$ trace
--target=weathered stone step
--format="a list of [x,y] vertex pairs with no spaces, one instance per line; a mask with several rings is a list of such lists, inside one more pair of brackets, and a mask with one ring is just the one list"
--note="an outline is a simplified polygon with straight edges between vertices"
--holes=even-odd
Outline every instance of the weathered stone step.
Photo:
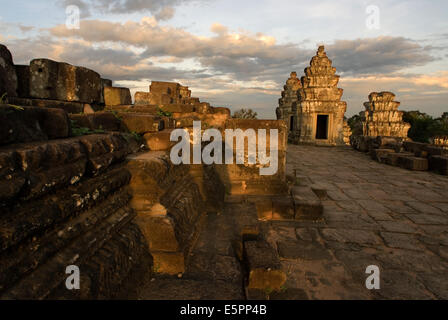
[[253,241],[244,241],[244,261],[247,271],[246,295],[249,300],[253,296],[258,296],[260,292],[265,292],[268,290],[280,291],[286,280],[286,275],[281,268],[280,260],[277,252],[266,240],[257,240]]
[[97,112],[92,114],[69,114],[70,119],[74,122],[74,125],[83,128],[87,128],[91,130],[96,130],[101,129],[107,131],[120,131],[120,120],[117,116],[110,112]]
[[28,276],[21,279],[21,281],[5,293],[1,298],[4,299],[44,299],[58,286],[66,280],[65,268],[70,265],[79,265],[84,262],[106,243],[106,241],[110,239],[125,225],[131,221],[134,216],[133,211],[129,208],[122,208],[103,221],[97,229],[90,231],[66,248],[53,257],[41,267]]
[[429,169],[432,171],[439,173],[439,174],[448,175],[448,157],[446,156],[431,156],[429,159]]
[[402,152],[398,153],[388,153],[387,156],[386,160],[385,160],[388,165],[397,166],[399,165],[399,158],[404,157],[409,157],[413,156],[413,154],[408,152]]
[[62,224],[57,228],[42,237],[22,246],[17,250],[12,250],[1,256],[0,271],[0,291],[4,290],[5,286],[8,286],[20,279],[20,277],[31,272],[42,264],[47,259],[58,251],[63,249],[67,245],[76,238],[91,229],[96,227],[101,221],[109,216],[118,209],[126,206],[131,196],[128,189],[123,188],[106,199],[101,203],[93,208],[83,212],[78,216]]
[[63,109],[49,108],[27,107],[19,107],[19,108],[4,104],[0,106],[0,146],[8,144],[47,140],[52,139],[67,138],[71,133],[71,129],[69,119],[67,114]]
[[405,150],[412,153],[417,157],[422,157],[435,156],[448,155],[448,150],[446,150],[440,147],[427,144],[428,143],[423,143],[410,141],[406,141],[405,143],[404,141],[404,146]]
[[81,212],[99,203],[109,195],[128,184],[130,177],[129,172],[123,168],[117,168],[106,173],[98,177],[86,180],[76,185],[64,188],[55,194],[49,195],[33,202],[27,202],[10,208],[2,209],[2,213],[0,216],[0,251],[7,249],[32,236],[43,231],[47,228],[54,224],[63,222],[65,219],[74,217]]
[[121,127],[122,131],[134,132],[140,134],[144,134],[148,132],[156,132],[160,131],[164,129],[164,121],[160,117],[149,114],[135,113],[118,113],[118,117],[120,118],[121,122]]
[[377,161],[381,163],[386,163],[388,156],[391,153],[395,153],[395,150],[393,149],[372,149],[370,154],[372,159]]
[[291,190],[292,197],[294,202],[295,216],[294,216],[296,220],[317,220],[321,218],[323,214],[323,206],[321,201],[314,191],[309,187],[298,186],[294,186]]
[[170,140],[170,136],[172,132],[175,129],[166,129],[158,132],[148,133],[144,134],[143,138],[149,150],[154,151],[166,151],[170,150],[172,146],[173,146],[177,143],[176,142]]
[[74,185],[86,177],[95,176],[103,172],[113,165],[122,161],[129,152],[127,140],[122,135],[118,134],[102,134],[88,135],[76,138],[63,139],[10,145],[0,149],[0,205],[17,197],[28,200],[45,194],[64,186]]
[[398,165],[403,168],[416,171],[427,171],[428,169],[428,159],[424,158],[410,156],[400,156],[398,159]]

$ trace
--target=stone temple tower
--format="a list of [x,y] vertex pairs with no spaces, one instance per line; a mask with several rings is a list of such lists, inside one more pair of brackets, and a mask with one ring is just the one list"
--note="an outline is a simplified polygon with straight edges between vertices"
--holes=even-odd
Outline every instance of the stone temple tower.
[[282,96],[279,100],[279,106],[276,111],[277,115],[277,119],[282,119],[287,120],[288,126],[290,132],[295,132],[297,128],[297,108],[299,100],[298,99],[298,90],[302,88],[302,85],[298,77],[296,72],[291,72],[290,77],[286,82],[284,89],[281,94]]
[[[297,91],[296,111],[293,99],[284,99],[283,93],[277,113],[277,118],[280,119],[288,120],[290,131],[289,137],[292,142],[301,143],[308,143],[322,145],[344,145],[344,116],[346,109],[346,102],[340,101],[344,90],[338,88],[339,76],[335,74],[337,70],[332,66],[332,62],[327,56],[323,46],[319,46],[316,56],[311,59],[310,66],[305,69],[305,75],[301,79],[301,85]],[[287,110],[288,105],[284,102],[288,100],[291,104],[291,114],[282,113],[283,110]],[[288,81],[286,87],[288,87]]]
[[391,92],[372,92],[369,96],[369,101],[364,103],[365,108],[363,126],[363,135],[368,136],[383,136],[398,137],[406,139],[408,138],[408,132],[410,128],[410,124],[403,121],[402,119],[403,115],[403,111],[399,111],[398,109],[400,102],[395,101],[395,95]]

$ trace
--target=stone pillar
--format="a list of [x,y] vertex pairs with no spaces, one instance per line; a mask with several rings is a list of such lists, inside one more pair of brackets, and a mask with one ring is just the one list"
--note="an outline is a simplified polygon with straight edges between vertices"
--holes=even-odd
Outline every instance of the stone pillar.
[[302,86],[300,81],[297,77],[297,72],[291,72],[290,77],[286,82],[284,89],[281,94],[282,96],[279,100],[279,106],[277,109],[277,120],[285,120],[287,124],[289,133],[290,140],[294,140],[294,136],[298,134],[297,112],[298,98],[297,92]]

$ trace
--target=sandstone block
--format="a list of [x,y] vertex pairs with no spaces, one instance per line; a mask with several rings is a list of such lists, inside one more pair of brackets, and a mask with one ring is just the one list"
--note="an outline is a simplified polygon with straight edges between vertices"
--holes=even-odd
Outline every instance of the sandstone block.
[[68,137],[71,131],[68,116],[64,110],[47,108],[23,107],[22,111],[7,105],[0,105],[0,145],[5,144],[35,141]]
[[295,220],[315,220],[321,218],[323,214],[323,206],[321,201],[318,197],[313,191],[310,187],[302,186],[295,186],[290,190],[293,198],[295,211]]
[[221,107],[212,107],[212,110],[214,114],[223,114],[228,116],[229,119],[231,116],[231,112],[229,108]]
[[164,215],[160,216],[156,216],[140,212],[137,216],[136,221],[143,233],[148,242],[149,247],[151,251],[175,252],[179,250],[179,245],[175,236],[174,223],[170,217]]
[[179,103],[182,97],[181,94],[181,87],[179,83],[169,82],[156,81],[152,81],[150,87],[150,91],[153,99],[153,103],[157,104],[174,103]]
[[0,44],[0,96],[6,93],[8,97],[13,97],[17,96],[18,81],[15,67],[14,67],[12,55],[6,46]]
[[289,195],[285,195],[287,196],[273,197],[272,200],[272,219],[275,220],[293,220],[294,218],[294,203],[292,199]]
[[106,87],[112,87],[112,80],[108,79],[101,78],[101,81],[103,88]]
[[165,112],[178,113],[187,113],[194,112],[194,108],[192,105],[184,104],[164,104],[159,107]]
[[150,105],[152,101],[151,97],[151,93],[147,92],[136,92],[134,96],[134,101],[135,105]]
[[392,137],[378,136],[375,140],[375,142],[380,149],[391,149],[398,150],[402,147],[403,143],[403,138],[396,137]]
[[211,110],[210,104],[205,102],[203,102],[196,106],[195,107],[195,112],[202,113],[209,113]]
[[139,134],[143,134],[149,132],[156,132],[160,131],[164,129],[164,122],[159,117],[147,114],[129,113],[119,113],[119,117],[121,117],[122,130],[130,132],[135,132]]
[[184,256],[182,252],[174,252],[176,253],[168,252],[160,252],[156,251],[151,253],[153,260],[153,268],[155,273],[174,275],[185,272],[185,261]]
[[104,88],[107,87],[112,87],[112,80],[100,78],[101,84],[100,99],[100,103],[103,105],[105,103],[104,98]]
[[106,106],[131,105],[132,101],[131,96],[129,88],[115,87],[104,87],[104,101]]
[[399,164],[399,158],[404,157],[410,157],[414,155],[411,153],[401,152],[399,153],[389,153],[387,154],[386,163],[393,166],[398,166]]
[[269,148],[270,145],[270,129],[277,129],[278,131],[277,150],[282,151],[286,151],[287,147],[287,139],[288,133],[287,129],[286,122],[282,120],[257,120],[235,119],[230,119],[226,121],[225,128],[228,129],[240,129],[244,131],[248,129],[254,129],[257,133],[259,129],[266,129],[266,143]]
[[107,106],[105,107],[105,111],[118,112],[142,113],[154,115],[158,115],[157,114],[159,107],[155,105],[118,105],[116,106]]
[[169,167],[166,166],[166,163],[170,163],[168,158],[164,152],[151,151],[141,154],[129,156],[127,166],[132,175],[132,178],[130,184],[133,194],[133,198],[131,204],[134,209],[139,212],[144,212],[148,213],[152,212],[154,204],[159,203],[161,197],[166,191],[166,186],[162,186],[162,182],[168,173]]
[[420,154],[424,149],[426,145],[425,143],[416,142],[412,141],[405,141],[403,144],[404,147],[406,151],[412,153],[416,155]]
[[[56,108],[61,109],[68,113],[82,113],[84,109],[84,103],[71,101],[71,102],[67,101],[53,100],[44,99],[26,98],[19,98],[14,97],[8,99],[8,103],[21,106],[31,106],[43,108]],[[99,106],[92,104],[91,106],[97,110],[99,110]]]
[[447,156],[448,154],[448,150],[438,146],[426,145],[425,147],[425,151],[427,152],[429,156]]
[[99,74],[92,70],[82,67],[78,67],[65,63],[61,63],[47,59],[35,59],[30,62],[30,95],[35,98],[59,100],[64,101],[72,101],[88,103],[100,103],[102,86]]
[[86,172],[88,175],[95,176],[103,172],[113,164],[123,161],[128,153],[127,142],[125,138],[119,134],[93,134],[91,135],[86,135],[79,138],[79,140],[84,147],[88,158],[87,168]]
[[176,142],[174,141],[170,141],[170,136],[173,129],[166,129],[161,131],[152,133],[148,133],[144,134],[143,138],[146,143],[147,147],[148,145],[149,150],[156,151],[163,151],[170,150],[172,146],[176,144]]
[[15,68],[17,76],[18,87],[17,89],[18,97],[25,98],[31,97],[30,96],[30,66],[28,65],[15,65]]
[[386,163],[386,159],[387,159],[389,153],[393,153],[396,151],[392,149],[372,149],[371,152],[371,157],[372,159],[382,163]]
[[428,170],[428,159],[424,158],[414,157],[410,156],[400,156],[398,159],[398,165],[403,168],[411,170],[420,171],[424,171]]
[[164,128],[167,129],[172,129],[176,128],[176,120],[174,118],[170,117],[161,117],[164,123]]
[[432,171],[439,173],[439,174],[448,175],[448,157],[446,156],[431,156],[429,159],[429,169]]
[[247,287],[248,289],[275,290],[280,290],[286,280],[286,274],[281,270],[281,266],[278,254],[272,246],[264,240],[259,240],[255,241],[244,241],[244,259],[249,273]]
[[120,120],[113,114],[109,112],[96,112],[91,114],[70,114],[69,116],[72,121],[74,121],[76,126],[81,127],[88,128],[92,130],[96,130],[101,129],[107,131],[119,131],[121,124]]
[[197,117],[184,117],[180,118],[176,118],[175,121],[175,127],[178,128],[184,128],[193,127],[193,123],[194,121],[198,121],[201,120]]
[[257,210],[258,219],[262,221],[265,221],[272,220],[273,215],[272,214],[273,209],[272,200],[269,198],[265,199],[262,199],[255,201],[255,205]]

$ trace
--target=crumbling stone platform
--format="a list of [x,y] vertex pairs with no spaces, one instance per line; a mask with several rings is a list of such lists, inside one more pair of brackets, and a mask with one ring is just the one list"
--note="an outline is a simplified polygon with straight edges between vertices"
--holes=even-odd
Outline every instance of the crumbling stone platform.
[[[227,201],[222,212],[208,214],[206,227],[202,230],[186,271],[181,278],[173,277],[156,277],[148,280],[141,286],[138,298],[143,299],[240,299],[244,298],[297,299],[448,299],[448,281],[446,277],[448,266],[448,177],[428,172],[409,171],[398,167],[385,166],[348,147],[329,148],[289,145],[287,155],[287,173],[298,177],[300,186],[307,186],[317,193],[323,204],[323,219],[314,221],[254,221],[255,204],[249,201]],[[265,290],[255,296],[249,292],[244,292],[245,276],[244,265],[238,261],[238,248],[235,243],[243,229],[248,230],[251,226],[258,229],[279,255],[282,270],[286,275],[286,281],[279,291]],[[369,290],[365,288],[366,268],[370,265],[377,265],[380,269],[380,290]]]

